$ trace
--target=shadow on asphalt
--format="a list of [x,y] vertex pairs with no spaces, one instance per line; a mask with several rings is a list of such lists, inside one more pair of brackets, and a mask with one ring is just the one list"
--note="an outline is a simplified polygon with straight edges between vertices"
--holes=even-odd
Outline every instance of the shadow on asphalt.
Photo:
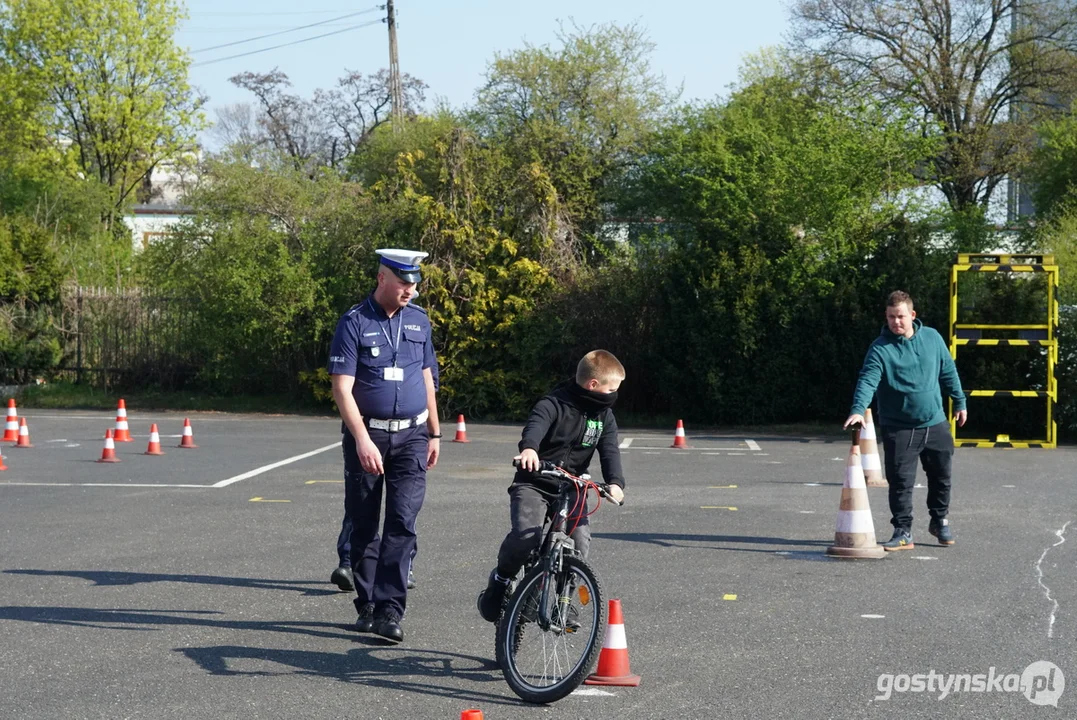
[[[318,622],[269,621],[243,621],[222,619],[218,611],[106,609],[48,606],[0,606],[0,621],[9,620],[113,630],[148,632],[171,626],[188,626],[270,633],[286,633],[362,643],[364,647],[340,653],[228,645],[199,648],[175,648],[210,674],[262,676],[293,674],[331,678],[345,682],[442,697],[514,706],[525,704],[514,698],[425,682],[420,679],[450,678],[476,683],[504,682],[499,667],[493,659],[452,653],[391,645],[373,637],[358,635],[347,625]],[[246,660],[275,663],[287,670],[246,670],[235,667]]]
[[338,595],[338,590],[311,586],[319,583],[307,580],[281,580],[262,578],[250,578],[181,574],[143,573],[134,572],[25,569],[10,569],[2,571],[7,574],[18,574],[40,576],[71,577],[90,581],[98,586],[117,586],[156,582],[170,582],[228,586],[281,591],[281,590],[299,592],[308,596]]
[[[229,645],[178,649],[210,674],[230,676],[268,676],[288,674],[330,678],[349,683],[475,702],[518,705],[522,703],[512,698],[462,688],[450,687],[422,680],[443,678],[477,683],[504,682],[499,667],[492,659],[453,653],[388,645],[374,638],[359,636],[370,646],[341,653],[270,649]],[[272,662],[286,670],[242,670],[238,666],[251,664],[243,661]]]
[[[757,544],[784,547],[793,546],[810,547],[824,547],[832,543],[830,541],[793,539],[776,537],[664,533],[592,533],[592,538],[597,538],[650,544],[666,547],[701,547],[697,543]],[[721,545],[711,545],[712,549],[736,551],[774,553],[773,549],[745,547],[728,547]]]

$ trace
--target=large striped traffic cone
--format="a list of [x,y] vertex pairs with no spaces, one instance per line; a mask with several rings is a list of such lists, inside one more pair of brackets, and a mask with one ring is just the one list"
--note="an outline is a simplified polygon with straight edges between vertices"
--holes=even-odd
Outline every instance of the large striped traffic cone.
[[25,418],[20,418],[20,422],[18,434],[18,438],[16,447],[25,448],[32,448],[33,446],[31,443],[27,424]]
[[638,686],[641,680],[640,676],[631,673],[622,611],[620,599],[609,600],[609,614],[607,628],[596,671],[583,682],[589,685],[620,686]]
[[155,423],[152,423],[150,431],[150,438],[146,452],[143,454],[150,455],[163,455],[165,454],[161,449],[158,427]]
[[18,439],[18,419],[15,399],[11,398],[8,402],[7,413],[4,434],[1,442],[16,442]]
[[453,442],[464,443],[470,442],[467,438],[466,426],[465,419],[463,414],[459,414],[458,416],[456,433]]
[[193,449],[199,447],[193,443],[193,431],[189,419],[185,417],[181,441],[178,447]]
[[885,551],[877,542],[865,482],[859,446],[859,429],[853,431],[853,438],[847,461],[845,480],[843,484],[836,529],[834,545],[827,548],[826,554],[834,557],[856,559],[877,559],[885,556]]
[[115,442],[132,442],[133,438],[130,436],[125,400],[121,398],[118,403],[116,422],[114,436]]
[[101,458],[96,462],[103,463],[116,463],[121,461],[115,454],[115,447],[112,429],[108,429],[105,436],[104,445]]
[[882,469],[874,425],[870,408],[865,410],[863,427],[860,434],[860,449],[866,485],[870,487],[888,487],[888,482],[883,478]]
[[674,441],[671,447],[674,448],[688,448],[683,423],[679,418],[676,425]]

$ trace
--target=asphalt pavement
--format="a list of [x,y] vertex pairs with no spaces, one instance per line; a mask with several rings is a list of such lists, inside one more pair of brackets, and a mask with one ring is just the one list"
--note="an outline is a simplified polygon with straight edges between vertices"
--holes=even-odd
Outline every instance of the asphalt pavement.
[[[621,429],[628,486],[625,507],[602,506],[594,516],[591,556],[607,597],[622,600],[631,670],[643,678],[639,687],[587,687],[551,706],[529,706],[512,695],[493,659],[493,627],[480,619],[474,605],[508,525],[507,488],[520,427],[468,422],[468,444],[449,442],[455,425],[444,421],[443,459],[429,475],[403,643],[395,647],[353,631],[352,597],[329,584],[344,499],[338,419],[190,413],[197,449],[177,449],[184,415],[128,411],[133,442],[117,444],[118,464],[98,463],[111,413],[25,410],[34,448],[1,447],[8,470],[0,474],[0,718],[403,718],[455,720],[467,708],[480,708],[486,718],[1027,718],[1077,716],[1077,504],[1073,488],[1077,448],[1046,450],[957,449],[951,518],[957,543],[943,548],[928,534],[924,487],[915,491],[914,549],[875,560],[830,560],[847,450],[846,439],[687,432],[688,449],[671,449],[673,433]],[[890,537],[886,489],[867,490],[879,541]],[[145,456],[151,421],[159,425],[165,456]]]

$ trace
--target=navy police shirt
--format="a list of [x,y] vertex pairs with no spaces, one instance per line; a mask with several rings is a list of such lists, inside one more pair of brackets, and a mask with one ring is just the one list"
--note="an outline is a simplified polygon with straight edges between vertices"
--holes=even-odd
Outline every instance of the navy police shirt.
[[[363,417],[385,419],[404,419],[417,416],[428,407],[423,370],[430,367],[436,377],[437,365],[432,342],[430,320],[422,308],[409,304],[389,318],[372,295],[345,313],[338,323],[331,346],[328,371],[332,375],[349,375],[355,378],[352,393]],[[394,375],[402,378],[398,380],[387,379]],[[395,366],[403,375],[392,370]]]

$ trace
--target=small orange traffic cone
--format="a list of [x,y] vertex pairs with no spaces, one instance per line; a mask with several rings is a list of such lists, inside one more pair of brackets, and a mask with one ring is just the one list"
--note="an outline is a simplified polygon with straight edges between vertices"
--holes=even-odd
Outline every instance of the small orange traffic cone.
[[20,418],[20,422],[18,434],[18,438],[16,447],[25,448],[32,448],[33,446],[31,443],[27,424],[25,418]]
[[638,686],[641,680],[640,676],[631,673],[621,604],[619,599],[609,600],[609,618],[596,672],[587,678],[583,683],[589,685],[620,686]]
[[155,423],[151,424],[150,437],[147,450],[144,454],[149,455],[163,455],[165,454],[161,449],[158,427]]
[[683,421],[679,419],[676,426],[674,441],[670,448],[688,448],[686,441],[685,433],[683,423]]
[[875,430],[870,408],[865,410],[864,417],[864,425],[860,434],[860,450],[861,454],[866,486],[871,487],[888,487],[888,483],[883,477]]
[[460,720],[483,720],[484,717],[482,709],[468,709],[461,712]]
[[125,400],[121,398],[118,402],[114,439],[117,442],[132,442],[133,440],[130,434],[127,418],[127,413],[125,404]]
[[115,463],[120,462],[115,453],[115,447],[112,429],[108,429],[105,436],[104,445],[101,458],[96,462],[103,463]]
[[464,443],[468,443],[465,419],[463,414],[459,414],[458,416],[456,433],[453,442]]
[[8,467],[4,464],[4,460],[3,455],[1,450],[0,452],[0,472],[8,470]]
[[886,555],[884,548],[877,543],[864,476],[859,446],[859,430],[854,430],[847,462],[845,480],[843,484],[836,528],[834,545],[827,548],[826,554],[834,557],[853,559],[879,559]]
[[6,418],[5,429],[3,437],[0,441],[5,442],[16,442],[18,439],[18,418],[15,400],[13,398],[8,401],[7,415]]
[[193,431],[190,423],[189,418],[185,418],[184,421],[183,431],[180,443],[178,447],[183,448],[197,448],[198,446],[194,444],[193,437]]

